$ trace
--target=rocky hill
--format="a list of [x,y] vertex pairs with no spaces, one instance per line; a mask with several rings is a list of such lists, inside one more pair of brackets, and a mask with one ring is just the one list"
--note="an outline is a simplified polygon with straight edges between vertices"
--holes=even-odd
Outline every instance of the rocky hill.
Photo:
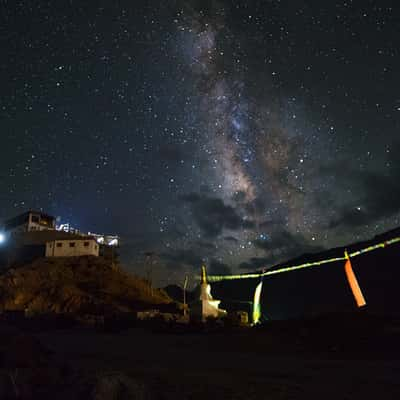
[[100,257],[76,257],[74,258],[46,258],[38,259],[30,263],[9,269],[0,275],[0,311],[21,310],[31,314],[56,313],[79,315],[87,314],[96,315],[112,314],[163,306],[173,303],[164,291],[151,288],[145,280],[128,273]]

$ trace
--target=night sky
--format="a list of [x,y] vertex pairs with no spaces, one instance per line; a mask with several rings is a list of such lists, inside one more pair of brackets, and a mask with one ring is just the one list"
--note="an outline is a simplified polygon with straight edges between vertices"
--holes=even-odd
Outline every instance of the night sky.
[[0,114],[1,128],[0,167],[0,218],[7,218],[31,208],[45,211],[84,231],[121,234],[122,240],[121,256],[126,266],[140,274],[146,274],[146,252],[152,252],[153,278],[161,285],[182,280],[185,272],[197,272],[204,259],[211,273],[247,272],[304,253],[365,239],[400,225],[400,6],[394,1],[170,1],[31,1],[3,0],[0,7]]

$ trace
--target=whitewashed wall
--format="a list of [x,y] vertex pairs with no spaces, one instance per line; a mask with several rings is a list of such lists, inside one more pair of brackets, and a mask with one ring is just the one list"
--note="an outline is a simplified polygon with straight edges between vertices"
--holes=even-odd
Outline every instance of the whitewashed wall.
[[[69,257],[89,255],[95,256],[99,256],[99,246],[95,240],[91,239],[87,240],[83,239],[76,239],[74,240],[58,240],[46,243],[46,257]],[[85,247],[85,242],[89,244]],[[74,244],[73,246],[70,244]]]

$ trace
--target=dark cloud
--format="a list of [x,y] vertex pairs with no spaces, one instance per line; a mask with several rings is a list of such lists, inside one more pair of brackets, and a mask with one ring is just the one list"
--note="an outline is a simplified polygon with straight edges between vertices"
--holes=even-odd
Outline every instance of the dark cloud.
[[225,236],[224,239],[225,241],[234,243],[238,243],[239,241],[238,239],[232,236]]
[[264,200],[260,198],[257,198],[252,201],[247,203],[246,202],[245,208],[248,213],[252,216],[255,216],[260,214],[266,210],[266,205]]
[[254,271],[263,267],[268,267],[268,268],[274,265],[277,261],[277,257],[273,256],[269,256],[271,257],[253,257],[246,261],[239,264],[239,268],[251,271]]
[[183,197],[183,200],[190,205],[193,217],[195,221],[206,237],[215,237],[221,234],[224,229],[236,230],[243,229],[252,229],[255,225],[253,221],[243,219],[235,208],[224,203],[222,199],[194,193],[192,193]]
[[190,203],[195,203],[201,200],[201,195],[197,193],[190,193],[182,196],[181,195],[181,199],[185,202]]
[[160,254],[160,258],[166,263],[166,266],[172,269],[179,269],[188,266],[194,268],[200,268],[203,262],[202,256],[196,251],[192,249],[184,250],[186,249],[177,249],[179,250],[174,250],[168,253],[164,253]]
[[339,216],[332,220],[329,224],[329,229],[333,229],[339,227],[356,227],[361,226],[367,224],[370,220],[371,214],[364,211],[358,210],[356,205],[347,208],[347,207],[342,208],[339,213]]
[[288,231],[280,231],[271,235],[270,239],[266,240],[257,239],[253,241],[254,247],[268,251],[296,245],[301,242],[306,242],[299,238],[301,237],[296,237]]
[[278,222],[270,220],[264,220],[258,224],[258,227],[261,229],[270,228],[278,224]]
[[256,240],[253,242],[256,247],[267,251],[282,250],[290,250],[290,256],[294,255],[298,255],[302,252],[314,252],[318,251],[322,249],[321,247],[310,243],[305,237],[299,234],[292,234],[291,232],[284,230],[271,234],[271,238],[267,240]]
[[[330,221],[329,228],[345,227],[346,228],[356,228],[397,214],[400,210],[400,156],[399,151],[394,151],[394,155],[388,163],[391,167],[390,174],[379,174],[375,172],[363,172],[347,170],[345,174],[339,175],[339,180],[346,186],[353,186],[358,194],[358,199],[354,200],[351,204],[341,207],[339,215]],[[400,146],[396,146],[397,150],[400,150]]]
[[216,245],[210,242],[200,241],[199,240],[196,244],[199,248],[207,250],[213,252],[216,250]]
[[[350,227],[364,225],[380,219],[392,216],[400,211],[400,170],[399,174],[388,176],[380,176],[372,173],[364,177],[364,196],[360,200],[359,204],[355,205],[352,209],[342,209],[342,214],[337,220],[332,221],[331,227],[342,225]],[[360,206],[360,211],[356,208]]]
[[169,268],[176,269],[189,266],[190,267],[197,269],[204,263],[206,259],[212,258],[216,252],[216,247],[213,243],[205,241],[200,240],[200,241],[193,242],[191,247],[187,249],[172,249],[168,252],[165,252],[160,255],[161,260],[163,260]]
[[306,253],[315,253],[323,250],[323,247],[316,245],[310,244],[306,238],[299,234],[293,234],[285,230],[273,233],[270,239],[266,240],[256,239],[253,243],[255,247],[264,251],[266,256],[260,257],[254,257],[249,260],[244,262],[239,265],[240,269],[255,270],[262,267],[271,268],[279,262],[285,261],[291,258],[299,256]]
[[210,262],[209,267],[209,274],[212,275],[227,275],[231,274],[231,268],[226,264],[214,259],[213,258]]
[[241,191],[237,191],[232,197],[233,201],[237,203],[241,203],[245,201],[247,196],[245,192]]

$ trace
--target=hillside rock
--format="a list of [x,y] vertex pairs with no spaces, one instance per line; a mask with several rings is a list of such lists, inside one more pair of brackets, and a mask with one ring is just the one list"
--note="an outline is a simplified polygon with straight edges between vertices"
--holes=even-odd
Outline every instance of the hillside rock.
[[123,271],[120,267],[116,268],[100,257],[89,257],[46,259],[38,259],[31,263],[7,270],[0,277],[0,311],[23,311],[29,314],[39,314],[48,313],[81,315],[85,314],[100,315],[131,311],[168,304],[173,302],[163,290],[152,289],[145,280]]
[[97,377],[95,384],[94,384],[90,398],[94,400],[137,400],[150,400],[152,397],[149,391],[143,383],[124,374],[117,372],[112,372],[114,373],[103,374]]

